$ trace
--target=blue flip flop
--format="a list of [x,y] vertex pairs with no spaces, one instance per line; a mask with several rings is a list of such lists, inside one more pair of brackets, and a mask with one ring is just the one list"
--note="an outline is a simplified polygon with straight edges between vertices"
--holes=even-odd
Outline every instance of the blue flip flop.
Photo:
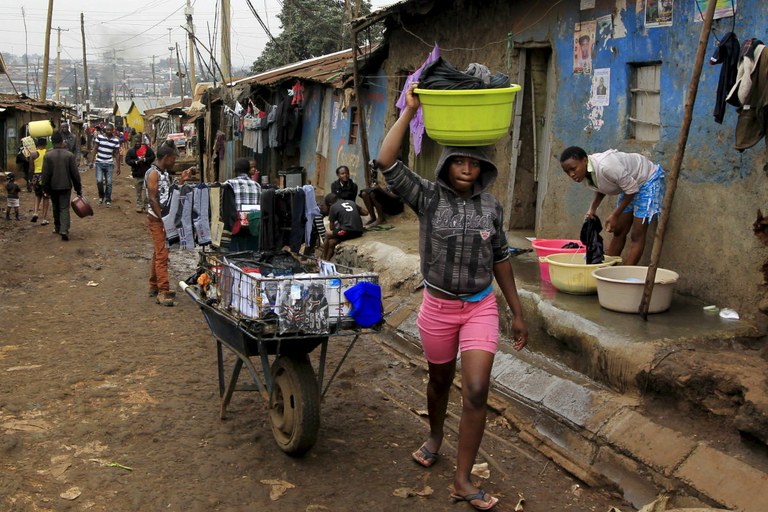
[[[479,489],[478,492],[469,494],[463,496],[453,493],[449,496],[455,501],[467,501],[471,506],[477,510],[485,511],[491,509],[499,502],[498,498],[488,495],[483,489]],[[479,501],[483,503],[480,505],[476,505],[471,501]],[[486,501],[486,496],[489,499]]]
[[418,450],[412,453],[412,458],[419,464],[426,468],[429,468],[437,462],[439,458],[439,454],[431,451],[426,447],[426,443],[424,443]]

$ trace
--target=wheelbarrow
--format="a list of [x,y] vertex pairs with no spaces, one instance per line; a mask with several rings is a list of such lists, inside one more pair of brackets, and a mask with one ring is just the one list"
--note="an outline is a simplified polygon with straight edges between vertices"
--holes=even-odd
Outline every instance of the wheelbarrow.
[[[299,456],[311,449],[317,441],[320,424],[320,405],[334,379],[361,335],[378,330],[378,326],[371,328],[361,328],[348,318],[338,316],[325,333],[281,332],[276,327],[275,318],[256,320],[244,318],[241,311],[221,306],[229,300],[210,301],[198,286],[191,286],[185,281],[178,285],[200,308],[211,332],[216,341],[219,394],[221,401],[220,415],[223,420],[234,391],[258,391],[267,406],[274,439],[281,450],[290,455]],[[325,383],[325,375],[329,340],[334,338],[349,340],[343,355]],[[341,279],[378,281],[377,274],[346,275]],[[225,349],[236,358],[227,378],[225,368]],[[316,375],[309,356],[319,345],[320,352]],[[237,386],[244,366],[253,383]],[[271,281],[296,280],[292,275]],[[327,281],[340,279],[328,276]]]

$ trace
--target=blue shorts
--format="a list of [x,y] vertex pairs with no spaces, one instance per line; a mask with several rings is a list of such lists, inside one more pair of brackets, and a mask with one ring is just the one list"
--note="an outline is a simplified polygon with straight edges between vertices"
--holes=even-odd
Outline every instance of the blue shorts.
[[[624,209],[624,213],[632,212],[634,217],[643,219],[650,223],[653,217],[660,214],[665,193],[665,173],[661,166],[658,164],[656,169],[650,180],[643,185],[638,191],[629,205]],[[622,192],[618,197],[617,207],[626,195]]]

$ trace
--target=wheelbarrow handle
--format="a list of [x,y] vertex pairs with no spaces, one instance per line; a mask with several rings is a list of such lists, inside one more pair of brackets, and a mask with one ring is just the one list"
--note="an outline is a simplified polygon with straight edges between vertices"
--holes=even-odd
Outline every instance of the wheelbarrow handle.
[[198,302],[202,302],[201,297],[196,293],[195,288],[189,285],[183,281],[179,281],[179,287],[182,291],[187,293],[191,298]]

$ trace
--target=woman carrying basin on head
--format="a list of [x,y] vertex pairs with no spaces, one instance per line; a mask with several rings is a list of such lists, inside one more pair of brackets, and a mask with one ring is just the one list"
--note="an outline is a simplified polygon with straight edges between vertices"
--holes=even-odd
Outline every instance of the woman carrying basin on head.
[[415,211],[419,218],[421,272],[424,278],[425,289],[417,323],[424,352],[429,364],[429,381],[427,387],[427,400],[430,428],[429,437],[412,456],[421,466],[430,467],[437,461],[444,434],[444,425],[449,395],[456,369],[456,353],[461,350],[462,406],[453,498],[469,502],[475,509],[488,510],[499,501],[472,484],[470,473],[484,433],[490,374],[497,348],[499,329],[498,309],[492,283],[495,278],[514,316],[511,327],[515,335],[514,349],[520,350],[526,345],[528,336],[509,258],[507,242],[502,225],[503,214],[500,204],[488,191],[499,172],[481,147],[446,147],[438,164],[435,182],[421,178],[396,159],[409,124],[420,106],[412,84],[407,93],[406,107],[384,139],[377,161],[390,189]]
[[661,166],[636,153],[624,153],[614,149],[589,155],[580,147],[573,146],[564,150],[560,158],[562,169],[573,181],[584,184],[596,193],[585,216],[592,218],[606,195],[618,195],[616,207],[605,222],[606,230],[614,235],[605,253],[611,256],[620,256],[629,234],[630,242],[628,254],[624,260],[627,265],[637,265],[643,253],[649,224],[655,215],[660,214],[665,191],[665,174]]

